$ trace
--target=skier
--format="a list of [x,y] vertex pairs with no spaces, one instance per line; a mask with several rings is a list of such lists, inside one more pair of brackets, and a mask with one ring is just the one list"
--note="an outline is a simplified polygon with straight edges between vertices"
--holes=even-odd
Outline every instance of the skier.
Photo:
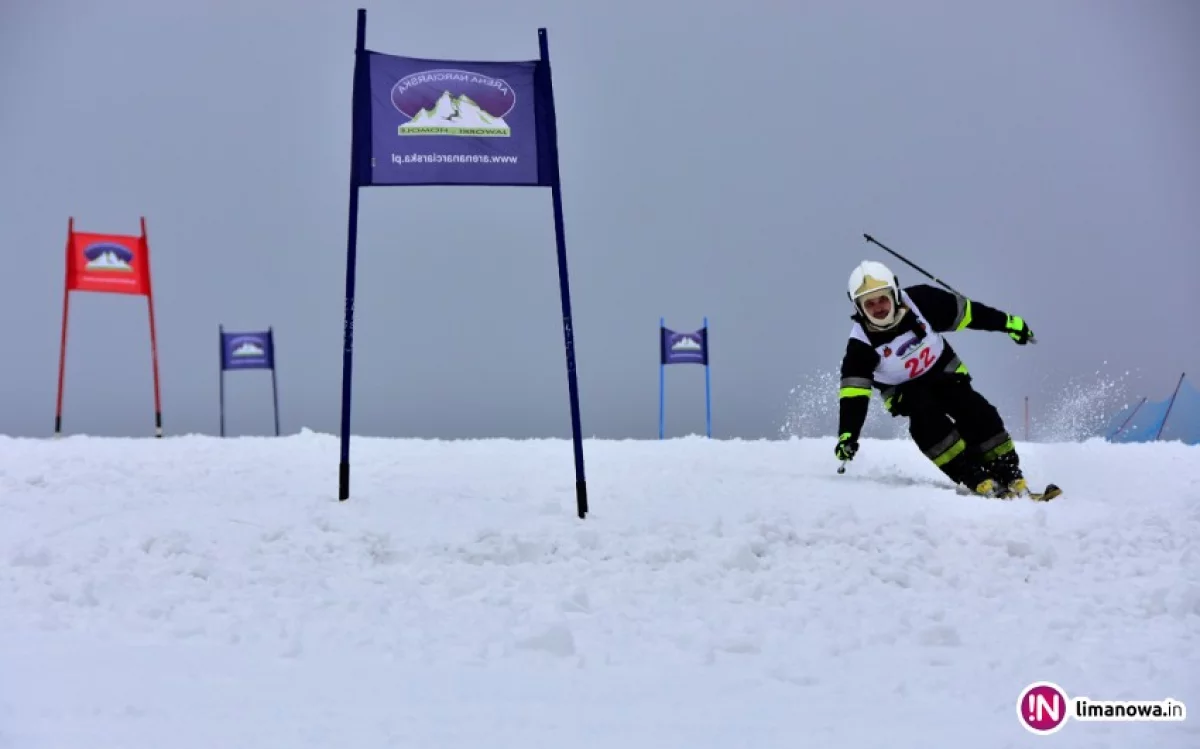
[[867,414],[872,388],[880,390],[885,409],[894,417],[908,416],[910,434],[917,446],[949,479],[979,495],[1007,498],[1029,494],[1013,442],[997,409],[972,386],[971,376],[943,334],[968,329],[1006,332],[1020,346],[1033,340],[1033,333],[1022,318],[924,283],[901,289],[896,275],[882,263],[864,260],[849,276],[848,294],[855,308],[854,321],[841,366],[838,438],[834,453],[839,460],[852,461],[858,449],[858,439]]

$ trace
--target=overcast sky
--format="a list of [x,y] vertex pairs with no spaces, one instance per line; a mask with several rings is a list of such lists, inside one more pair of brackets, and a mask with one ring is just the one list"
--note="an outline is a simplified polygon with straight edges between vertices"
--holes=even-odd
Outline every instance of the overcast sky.
[[[1011,2],[777,2],[511,0],[505,3],[446,0],[435,3],[368,3],[368,46],[380,52],[447,59],[534,59],[539,25],[548,27],[555,81],[584,434],[605,437],[654,437],[658,418],[657,320],[683,331],[711,319],[714,436],[775,436],[788,416],[790,390],[838,367],[848,332],[847,275],[865,257],[891,263],[904,284],[925,280],[861,240],[868,231],[974,298],[1026,317],[1041,343],[1021,349],[1001,334],[959,333],[953,340],[984,391],[1013,419],[1028,395],[1035,413],[1074,384],[1129,373],[1130,392],[1165,398],[1184,369],[1200,377],[1197,301],[1200,297],[1200,4],[1188,0]],[[4,1],[0,11],[0,216],[11,264],[0,280],[8,353],[0,433],[48,436],[53,426],[67,219],[85,231],[134,233],[145,215],[151,240],[166,434],[217,433],[218,329],[276,329],[283,429],[338,430],[355,2]],[[431,437],[570,436],[550,194],[538,188],[387,188],[363,191],[360,217],[354,427],[358,434]],[[72,300],[64,420],[67,433],[150,435],[154,424],[145,299],[76,293]],[[230,434],[270,433],[270,378],[264,371],[227,374]],[[681,366],[667,370],[668,433],[704,432],[704,370]]]

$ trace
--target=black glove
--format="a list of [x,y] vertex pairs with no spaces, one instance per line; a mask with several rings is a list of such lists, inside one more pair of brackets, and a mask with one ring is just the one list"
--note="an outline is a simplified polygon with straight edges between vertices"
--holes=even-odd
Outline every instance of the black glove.
[[858,449],[858,443],[851,433],[843,433],[839,438],[838,442],[835,448],[835,455],[839,460],[848,461],[852,460]]
[[1009,315],[1006,324],[1006,330],[1011,338],[1019,345],[1024,345],[1034,340],[1034,333],[1020,316]]

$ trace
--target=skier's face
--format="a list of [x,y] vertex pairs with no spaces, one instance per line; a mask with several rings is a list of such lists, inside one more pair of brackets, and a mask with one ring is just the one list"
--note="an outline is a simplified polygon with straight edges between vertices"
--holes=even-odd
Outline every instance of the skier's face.
[[891,299],[886,291],[882,291],[877,294],[868,297],[863,300],[862,305],[867,314],[872,318],[878,320],[882,320],[887,319],[892,310],[892,304]]

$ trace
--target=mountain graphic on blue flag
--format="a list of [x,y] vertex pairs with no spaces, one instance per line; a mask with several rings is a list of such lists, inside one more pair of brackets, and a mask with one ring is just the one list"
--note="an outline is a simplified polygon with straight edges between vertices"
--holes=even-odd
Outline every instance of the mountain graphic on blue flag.
[[255,341],[246,340],[232,350],[231,355],[234,357],[256,357],[265,355],[265,349]]

